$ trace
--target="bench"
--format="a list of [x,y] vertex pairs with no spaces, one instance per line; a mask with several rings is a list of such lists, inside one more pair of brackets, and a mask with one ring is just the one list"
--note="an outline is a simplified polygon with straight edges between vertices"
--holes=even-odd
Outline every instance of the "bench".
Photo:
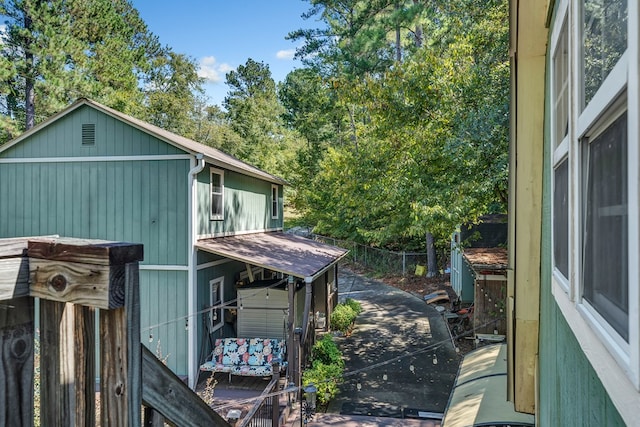
[[200,371],[211,372],[224,372],[229,374],[229,382],[232,375],[265,377],[274,375],[274,364],[283,365],[285,354],[285,345],[284,341],[273,339],[251,338],[225,338],[216,339],[214,349],[200,367]]

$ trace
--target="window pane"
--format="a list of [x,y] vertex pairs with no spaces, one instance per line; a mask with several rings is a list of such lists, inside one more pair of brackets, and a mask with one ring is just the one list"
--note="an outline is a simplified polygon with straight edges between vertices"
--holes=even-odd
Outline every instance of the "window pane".
[[625,50],[627,46],[627,0],[584,0],[583,21],[583,54],[584,102],[583,106],[587,105]]
[[221,193],[221,175],[216,173],[212,173],[211,176],[211,185],[212,193],[217,193],[217,194]]
[[627,114],[625,113],[600,134],[586,147],[588,151],[585,215],[584,260],[583,259],[584,283],[583,296],[624,339],[628,341],[628,243],[627,168]]
[[569,75],[568,62],[568,33],[565,19],[558,41],[557,47],[553,59],[553,72],[554,76],[553,81],[554,117],[555,123],[554,127],[555,133],[555,141],[556,147],[564,138],[568,132],[569,91],[568,88]]
[[568,272],[569,255],[568,244],[568,162],[566,158],[554,171],[553,221],[554,233],[553,239],[554,245],[554,259],[556,268],[567,278],[569,277]]
[[223,214],[222,206],[223,206],[222,200],[222,196],[218,195],[212,194],[211,211],[211,216],[214,217],[222,216]]

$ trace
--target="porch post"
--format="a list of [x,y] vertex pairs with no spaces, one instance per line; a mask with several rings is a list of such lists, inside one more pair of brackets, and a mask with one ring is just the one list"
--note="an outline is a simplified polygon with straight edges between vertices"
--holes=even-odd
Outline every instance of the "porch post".
[[287,329],[288,333],[287,346],[287,360],[289,368],[289,372],[287,382],[292,382],[297,385],[295,371],[296,366],[295,361],[294,333],[295,305],[295,278],[291,274],[288,278],[288,310]]

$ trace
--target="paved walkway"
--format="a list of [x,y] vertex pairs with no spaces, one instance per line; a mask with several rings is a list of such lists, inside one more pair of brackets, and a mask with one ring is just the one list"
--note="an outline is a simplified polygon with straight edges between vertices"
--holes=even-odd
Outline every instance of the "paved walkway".
[[[457,371],[460,359],[452,345],[447,327],[441,315],[419,298],[378,281],[355,274],[342,268],[339,278],[339,299],[352,298],[362,303],[363,311],[357,318],[354,331],[350,336],[336,338],[346,363],[344,382],[341,386],[339,395],[331,401],[326,414],[318,414],[309,426],[406,426],[427,427],[440,426],[437,415],[444,412]],[[294,412],[289,420],[291,426],[300,426],[300,420]]]

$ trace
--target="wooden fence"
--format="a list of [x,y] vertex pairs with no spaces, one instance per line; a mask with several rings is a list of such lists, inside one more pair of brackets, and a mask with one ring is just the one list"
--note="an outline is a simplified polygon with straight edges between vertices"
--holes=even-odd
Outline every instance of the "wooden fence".
[[[40,424],[44,426],[94,426],[96,422],[96,341],[100,349],[100,424],[104,426],[163,426],[165,422],[174,425],[196,425],[229,426],[227,422],[215,412],[140,343],[139,264],[143,257],[143,245],[89,240],[47,237],[23,239],[0,239],[0,426],[34,426],[34,412],[39,410]],[[34,372],[35,298],[39,298],[40,340],[40,406],[34,409]],[[99,323],[99,338],[96,340],[96,316]]]

